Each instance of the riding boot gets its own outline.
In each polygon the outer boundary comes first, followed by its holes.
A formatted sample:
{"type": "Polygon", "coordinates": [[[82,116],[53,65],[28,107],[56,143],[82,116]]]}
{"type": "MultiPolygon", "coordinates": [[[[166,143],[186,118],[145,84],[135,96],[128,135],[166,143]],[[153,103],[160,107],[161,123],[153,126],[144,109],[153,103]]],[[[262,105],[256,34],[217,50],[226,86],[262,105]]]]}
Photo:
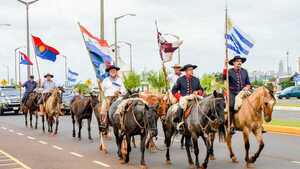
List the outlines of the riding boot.
{"type": "Polygon", "coordinates": [[[230,134],[233,135],[236,133],[235,125],[234,122],[234,118],[235,112],[234,108],[231,108],[230,113],[230,134]]]}

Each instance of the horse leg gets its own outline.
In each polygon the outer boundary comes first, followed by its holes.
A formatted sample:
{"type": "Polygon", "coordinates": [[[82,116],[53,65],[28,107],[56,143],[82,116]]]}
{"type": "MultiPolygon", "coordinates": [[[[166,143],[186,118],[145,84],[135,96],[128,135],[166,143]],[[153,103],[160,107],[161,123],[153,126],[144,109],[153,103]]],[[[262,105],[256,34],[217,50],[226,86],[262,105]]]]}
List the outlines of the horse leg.
{"type": "Polygon", "coordinates": [[[82,124],[82,119],[78,119],[78,128],[79,126],[78,135],[78,139],[80,142],[81,138],[81,134],[82,124]]]}
{"type": "Polygon", "coordinates": [[[38,127],[38,115],[36,111],[35,114],[35,119],[36,117],[35,125],[35,129],[39,128],[38,127]]]}
{"type": "Polygon", "coordinates": [[[212,150],[212,144],[210,135],[208,138],[207,138],[202,135],[203,136],[201,136],[206,146],[206,154],[205,159],[200,168],[201,169],[206,169],[207,167],[207,163],[208,165],[210,155],[212,150]]]}
{"type": "Polygon", "coordinates": [[[74,114],[71,110],[71,115],[73,127],[72,133],[72,137],[76,137],[75,128],[75,119],[74,114]]]}
{"type": "Polygon", "coordinates": [[[133,147],[136,148],[136,144],[134,136],[132,136],[132,139],[133,147]]]}
{"type": "MultiPolygon", "coordinates": [[[[144,156],[146,147],[145,146],[146,138],[147,136],[145,132],[142,134],[141,135],[140,149],[141,151],[141,160],[140,165],[141,163],[141,169],[146,169],[147,167],[146,165],[144,156]]],[[[129,153],[128,154],[129,156],[129,153]]]]}
{"type": "Polygon", "coordinates": [[[249,139],[249,129],[245,127],[243,131],[243,136],[245,147],[245,160],[247,164],[246,164],[248,168],[250,166],[249,153],[250,146],[249,139]]]}
{"type": "Polygon", "coordinates": [[[54,134],[56,135],[58,132],[59,119],[59,115],[60,114],[56,115],[55,119],[56,123],[55,131],[54,134]]]}
{"type": "Polygon", "coordinates": [[[42,115],[42,127],[44,134],[45,132],[45,123],[44,125],[45,121],[45,115],[42,115]]]}
{"type": "Polygon", "coordinates": [[[194,147],[195,162],[195,165],[197,169],[200,168],[199,159],[198,154],[199,156],[199,151],[198,142],[197,138],[192,138],[193,143],[194,147]]]}
{"type": "MultiPolygon", "coordinates": [[[[124,162],[126,165],[129,161],[129,158],[131,150],[131,146],[130,139],[131,141],[131,136],[127,135],[126,136],[127,150],[127,152],[124,162]]],[[[142,142],[141,140],[141,144],[142,146],[142,142]]],[[[145,145],[145,142],[144,143],[145,145]]]]}
{"type": "Polygon", "coordinates": [[[25,123],[26,128],[28,125],[27,116],[28,112],[26,110],[24,113],[25,123]]]}
{"type": "Polygon", "coordinates": [[[191,156],[190,148],[191,144],[191,135],[187,135],[186,137],[185,135],[185,146],[188,159],[189,164],[191,168],[194,168],[194,164],[193,160],[191,156]]]}
{"type": "Polygon", "coordinates": [[[88,136],[89,140],[92,140],[91,133],[91,123],[92,117],[91,119],[92,115],[89,119],[88,117],[88,136]]]}
{"type": "Polygon", "coordinates": [[[121,148],[122,142],[122,138],[120,138],[119,131],[115,126],[113,129],[115,137],[115,139],[118,149],[117,153],[120,161],[121,160],[123,159],[121,150],[122,146],[121,148]]]}
{"type": "Polygon", "coordinates": [[[180,143],[181,143],[181,149],[184,149],[184,135],[182,135],[180,143]]]}
{"type": "Polygon", "coordinates": [[[226,141],[227,147],[230,153],[230,157],[233,163],[237,163],[238,162],[237,158],[234,153],[232,147],[232,135],[228,129],[228,133],[226,137],[226,141]]]}
{"type": "Polygon", "coordinates": [[[209,139],[211,140],[209,141],[211,144],[211,150],[209,152],[209,160],[216,160],[214,153],[214,146],[215,134],[217,133],[211,133],[209,139]]]}
{"type": "Polygon", "coordinates": [[[30,128],[33,128],[32,121],[32,114],[31,110],[29,110],[30,118],[30,128]]]}
{"type": "Polygon", "coordinates": [[[264,147],[264,142],[262,136],[262,128],[259,129],[254,132],[256,139],[259,144],[259,148],[257,152],[250,158],[250,162],[253,163],[256,161],[264,147]]]}
{"type": "Polygon", "coordinates": [[[167,148],[166,155],[166,162],[167,164],[171,164],[170,155],[170,153],[169,152],[172,139],[173,134],[174,132],[170,130],[170,131],[165,130],[165,144],[167,148]]]}

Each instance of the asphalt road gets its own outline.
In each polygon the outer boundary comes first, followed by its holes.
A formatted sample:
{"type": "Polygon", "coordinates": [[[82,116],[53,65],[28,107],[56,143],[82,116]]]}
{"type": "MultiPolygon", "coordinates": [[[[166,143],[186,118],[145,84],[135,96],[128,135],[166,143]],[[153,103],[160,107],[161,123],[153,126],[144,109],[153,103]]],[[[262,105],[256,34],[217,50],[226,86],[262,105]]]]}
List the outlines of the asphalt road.
{"type": "Polygon", "coordinates": [[[293,111],[279,110],[275,110],[274,112],[273,110],[272,118],[274,119],[289,120],[300,120],[300,111],[293,111]]]}
{"type": "MultiPolygon", "coordinates": [[[[106,140],[109,151],[108,155],[98,151],[98,146],[99,140],[94,119],[93,122],[92,134],[94,139],[92,143],[87,138],[86,122],[82,131],[82,142],[71,137],[71,130],[72,128],[70,116],[62,117],[60,120],[59,132],[57,136],[53,136],[43,133],[40,128],[36,130],[24,127],[23,116],[0,116],[0,150],[9,154],[32,169],[98,169],[111,168],[116,169],[120,168],[125,169],[134,169],[139,168],[140,153],[138,148],[132,150],[130,158],[130,163],[127,165],[121,165],[116,156],[116,148],[114,140],[106,140]]],[[[268,133],[264,135],[266,147],[255,165],[257,169],[300,169],[300,137],[268,133]]],[[[225,143],[215,143],[215,152],[217,160],[208,162],[208,168],[215,169],[238,169],[245,168],[244,157],[244,147],[241,134],[236,134],[233,139],[234,149],[241,163],[234,164],[230,162],[225,143]]],[[[171,153],[172,165],[165,165],[165,151],[159,151],[155,153],[146,152],[146,161],[150,169],[183,169],[188,168],[186,155],[184,150],[181,150],[177,138],[171,148],[171,153]]],[[[12,165],[0,155],[0,169],[4,169],[23,168],[12,165]]],[[[202,141],[199,141],[200,147],[200,159],[203,160],[204,154],[204,147],[202,141]]],[[[163,140],[160,136],[157,142],[159,148],[164,149],[163,140]]],[[[251,141],[252,152],[256,149],[255,140],[252,136],[251,141]]],[[[160,128],[159,135],[162,136],[163,134],[160,128]]],[[[136,140],[140,139],[136,136],[136,140]]]]}

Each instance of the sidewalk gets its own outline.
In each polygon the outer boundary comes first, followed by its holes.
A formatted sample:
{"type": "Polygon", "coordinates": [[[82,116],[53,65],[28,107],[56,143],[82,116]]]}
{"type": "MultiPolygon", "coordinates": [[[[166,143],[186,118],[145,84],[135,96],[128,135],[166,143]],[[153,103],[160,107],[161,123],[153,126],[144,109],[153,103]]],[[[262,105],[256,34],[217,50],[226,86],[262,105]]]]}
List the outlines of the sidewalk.
{"type": "Polygon", "coordinates": [[[279,110],[288,111],[300,111],[300,107],[285,106],[276,106],[275,105],[274,110],[278,110],[277,111],[279,110]]]}

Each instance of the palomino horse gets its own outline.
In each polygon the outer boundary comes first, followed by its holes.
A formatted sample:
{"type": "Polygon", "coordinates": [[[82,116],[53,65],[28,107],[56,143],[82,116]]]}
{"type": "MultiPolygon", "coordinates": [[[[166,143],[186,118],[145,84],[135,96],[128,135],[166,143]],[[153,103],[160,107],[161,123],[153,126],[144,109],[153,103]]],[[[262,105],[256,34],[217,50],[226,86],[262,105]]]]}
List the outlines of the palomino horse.
{"type": "MultiPolygon", "coordinates": [[[[245,156],[246,166],[249,167],[256,161],[264,147],[264,143],[263,141],[262,134],[263,126],[262,128],[263,120],[263,115],[266,122],[270,122],[272,118],[272,114],[274,105],[276,104],[276,100],[274,96],[274,92],[273,89],[269,89],[263,86],[264,87],[258,87],[256,91],[244,100],[238,112],[234,116],[234,122],[235,128],[243,132],[243,136],[245,145],[246,152],[245,156]],[[249,151],[250,147],[249,140],[249,136],[251,132],[254,134],[259,145],[257,152],[253,156],[249,158],[249,151]]],[[[230,157],[234,163],[238,161],[232,149],[232,144],[231,142],[232,136],[229,131],[226,139],[227,145],[230,153],[230,157]]]]}
{"type": "Polygon", "coordinates": [[[87,122],[88,132],[88,136],[89,140],[92,140],[91,133],[91,123],[92,119],[93,111],[94,106],[98,103],[98,98],[92,94],[89,95],[91,96],[74,96],[76,97],[72,100],[70,110],[72,119],[73,127],[73,131],[72,136],[75,137],[76,137],[75,128],[75,120],[77,121],[78,127],[78,139],[81,140],[81,136],[82,122],[83,119],[87,119],[88,123],[87,122]]]}
{"type": "MultiPolygon", "coordinates": [[[[44,125],[44,116],[46,116],[46,118],[48,125],[48,132],[53,132],[53,124],[55,121],[56,125],[55,130],[53,134],[56,135],[58,130],[59,118],[60,113],[61,115],[61,101],[62,97],[61,95],[63,91],[63,88],[59,87],[52,90],[51,95],[47,100],[45,104],[45,115],[43,115],[43,127],[44,125]]],[[[43,130],[44,132],[44,127],[43,130]]]]}
{"type": "Polygon", "coordinates": [[[34,114],[36,118],[35,125],[35,129],[37,129],[38,125],[38,113],[39,107],[37,103],[41,95],[40,93],[33,91],[35,92],[30,93],[27,99],[24,104],[21,105],[21,113],[22,111],[25,117],[25,124],[26,128],[28,124],[27,117],[29,113],[30,116],[30,127],[33,128],[32,121],[32,117],[34,114]]]}
{"type": "Polygon", "coordinates": [[[150,137],[156,137],[158,133],[157,128],[157,117],[156,106],[148,106],[142,99],[138,98],[127,99],[122,101],[119,105],[111,120],[113,123],[114,131],[118,148],[118,157],[122,160],[124,164],[129,162],[129,155],[131,151],[131,144],[130,142],[132,137],[136,135],[140,135],[141,137],[140,145],[141,153],[141,159],[140,163],[142,169],[147,168],[144,157],[145,149],[146,138],[149,133],[150,137]],[[124,135],[125,137],[125,143],[123,143],[124,135]],[[126,149],[126,151],[122,151],[122,149],[126,149]]]}

